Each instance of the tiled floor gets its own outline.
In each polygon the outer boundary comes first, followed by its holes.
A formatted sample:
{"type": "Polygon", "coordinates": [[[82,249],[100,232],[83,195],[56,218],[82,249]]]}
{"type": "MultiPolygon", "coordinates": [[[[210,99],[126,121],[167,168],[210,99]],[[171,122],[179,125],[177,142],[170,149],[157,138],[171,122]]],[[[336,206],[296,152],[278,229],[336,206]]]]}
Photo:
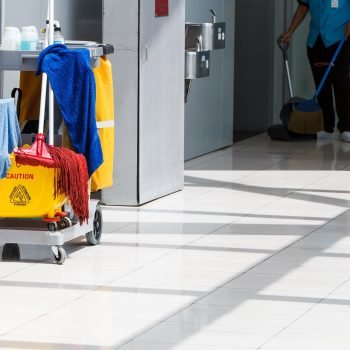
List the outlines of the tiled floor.
{"type": "Polygon", "coordinates": [[[348,211],[350,196],[350,145],[336,141],[283,143],[270,141],[265,134],[236,144],[233,149],[226,149],[186,163],[186,187],[184,191],[161,199],[138,209],[126,208],[104,208],[105,225],[102,246],[86,247],[81,241],[68,245],[69,257],[64,266],[50,264],[51,251],[30,247],[20,247],[24,259],[20,262],[0,262],[0,349],[68,349],[173,350],[331,350],[350,349],[350,215],[348,211]]]}

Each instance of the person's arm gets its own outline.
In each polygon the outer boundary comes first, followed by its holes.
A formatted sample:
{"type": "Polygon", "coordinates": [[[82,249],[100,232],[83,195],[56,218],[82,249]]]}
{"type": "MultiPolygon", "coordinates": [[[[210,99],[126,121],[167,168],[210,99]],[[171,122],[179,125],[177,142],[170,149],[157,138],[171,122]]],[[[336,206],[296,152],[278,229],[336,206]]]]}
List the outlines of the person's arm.
{"type": "Polygon", "coordinates": [[[291,39],[293,34],[295,31],[303,21],[309,11],[309,7],[305,4],[300,2],[296,11],[293,17],[292,22],[289,28],[285,33],[281,34],[280,39],[282,42],[289,43],[291,39]]]}
{"type": "Polygon", "coordinates": [[[350,35],[350,15],[349,11],[350,11],[349,9],[350,5],[350,0],[347,0],[348,6],[348,12],[347,14],[348,22],[345,28],[345,35],[346,39],[349,39],[350,35]]]}
{"type": "Polygon", "coordinates": [[[346,39],[348,39],[350,36],[350,22],[349,22],[346,27],[345,32],[346,39]]]}

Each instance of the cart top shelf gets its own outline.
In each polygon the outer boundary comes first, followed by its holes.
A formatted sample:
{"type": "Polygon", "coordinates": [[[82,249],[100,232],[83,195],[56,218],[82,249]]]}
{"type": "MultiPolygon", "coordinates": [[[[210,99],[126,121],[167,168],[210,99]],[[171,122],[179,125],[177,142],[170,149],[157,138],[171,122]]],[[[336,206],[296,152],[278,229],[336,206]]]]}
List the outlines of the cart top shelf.
{"type": "MultiPolygon", "coordinates": [[[[37,59],[41,51],[18,51],[2,50],[0,47],[0,71],[35,71],[37,59]]],[[[90,50],[90,61],[91,67],[96,68],[99,64],[99,58],[104,55],[113,53],[114,51],[113,46],[109,45],[100,44],[92,42],[75,42],[71,41],[66,43],[67,47],[72,49],[83,48],[90,50]]]]}

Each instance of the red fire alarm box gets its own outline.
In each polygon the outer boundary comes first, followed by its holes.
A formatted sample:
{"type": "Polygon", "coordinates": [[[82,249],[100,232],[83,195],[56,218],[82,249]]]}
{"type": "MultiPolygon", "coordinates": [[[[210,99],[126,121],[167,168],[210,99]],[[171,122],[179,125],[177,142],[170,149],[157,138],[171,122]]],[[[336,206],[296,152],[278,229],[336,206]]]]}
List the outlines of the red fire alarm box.
{"type": "Polygon", "coordinates": [[[155,16],[158,17],[168,16],[169,14],[169,0],[155,0],[155,16]]]}

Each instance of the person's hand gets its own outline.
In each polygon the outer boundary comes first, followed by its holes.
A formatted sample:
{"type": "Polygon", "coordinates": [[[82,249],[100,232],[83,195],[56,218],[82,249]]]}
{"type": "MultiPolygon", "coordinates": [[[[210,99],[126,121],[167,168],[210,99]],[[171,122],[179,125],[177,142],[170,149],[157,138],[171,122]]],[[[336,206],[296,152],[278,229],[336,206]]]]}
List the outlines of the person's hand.
{"type": "MultiPolygon", "coordinates": [[[[282,33],[279,38],[280,41],[284,43],[290,43],[290,42],[292,38],[292,33],[288,31],[289,32],[282,33]]],[[[350,32],[349,30],[349,34],[350,36],[350,32]]]]}
{"type": "Polygon", "coordinates": [[[350,22],[349,22],[346,27],[345,31],[345,35],[346,39],[348,39],[350,35],[350,22]]]}

